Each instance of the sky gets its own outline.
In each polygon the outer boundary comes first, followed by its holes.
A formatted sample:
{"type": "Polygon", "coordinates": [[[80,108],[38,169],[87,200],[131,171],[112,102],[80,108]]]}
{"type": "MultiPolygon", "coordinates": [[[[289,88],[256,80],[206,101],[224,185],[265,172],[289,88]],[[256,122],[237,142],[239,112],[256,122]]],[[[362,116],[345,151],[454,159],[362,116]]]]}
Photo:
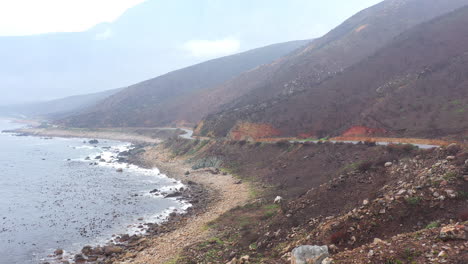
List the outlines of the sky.
{"type": "Polygon", "coordinates": [[[208,60],[276,43],[320,37],[361,10],[381,2],[380,0],[195,0],[0,0],[0,71],[0,89],[2,93],[0,104],[48,100],[67,96],[91,93],[128,86],[185,67],[208,60]]]}
{"type": "MultiPolygon", "coordinates": [[[[0,0],[0,36],[20,36],[59,32],[80,32],[88,30],[97,24],[115,22],[126,10],[146,1],[144,0],[21,0],[0,0]]],[[[286,40],[305,39],[319,36],[324,34],[346,18],[360,10],[380,2],[382,0],[330,0],[326,1],[320,0],[287,0],[291,6],[299,4],[304,5],[304,11],[310,10],[311,15],[318,16],[315,20],[309,17],[304,17],[304,27],[291,30],[290,35],[280,40],[272,40],[267,43],[274,43],[286,40]],[[326,15],[330,19],[324,20],[313,11],[319,11],[322,16],[326,15]]],[[[180,45],[180,49],[185,51],[193,57],[209,59],[238,52],[242,50],[241,42],[236,34],[232,34],[212,39],[191,39],[180,45]]],[[[104,40],[111,37],[113,32],[109,29],[96,34],[96,40],[104,40]]],[[[285,12],[283,19],[287,24],[287,20],[297,20],[297,14],[285,12]]],[[[264,21],[268,22],[268,11],[266,7],[264,12],[258,11],[258,17],[265,17],[264,21]]],[[[268,5],[277,6],[285,5],[283,1],[272,0],[268,5]]],[[[181,9],[190,1],[197,3],[197,0],[179,1],[181,9]]],[[[222,7],[226,1],[216,0],[222,7]]]]}
{"type": "Polygon", "coordinates": [[[111,22],[118,18],[125,10],[144,1],[145,0],[0,0],[0,36],[7,36],[28,35],[55,32],[75,32],[84,31],[99,23],[106,22],[111,22]]]}
{"type": "MultiPolygon", "coordinates": [[[[78,32],[87,30],[97,24],[105,22],[113,22],[128,9],[146,0],[0,0],[0,36],[17,36],[56,32],[78,32]]],[[[320,0],[309,0],[307,8],[315,5],[317,9],[322,9],[325,11],[336,9],[337,14],[329,14],[341,20],[342,10],[350,16],[356,12],[356,11],[375,4],[382,0],[330,0],[326,1],[320,0]]],[[[316,21],[317,27],[323,30],[328,29],[332,25],[323,25],[316,21]]],[[[182,6],[185,2],[198,0],[179,0],[182,6]]],[[[196,46],[202,43],[189,43],[189,46],[196,46]]],[[[286,14],[283,20],[287,18],[296,14],[286,14]]],[[[229,43],[228,46],[233,45],[227,38],[224,43],[229,43]]],[[[283,0],[292,2],[298,2],[295,0],[283,0]]],[[[276,1],[270,2],[274,6],[276,1]]],[[[216,0],[222,2],[222,0],[216,0]]]]}

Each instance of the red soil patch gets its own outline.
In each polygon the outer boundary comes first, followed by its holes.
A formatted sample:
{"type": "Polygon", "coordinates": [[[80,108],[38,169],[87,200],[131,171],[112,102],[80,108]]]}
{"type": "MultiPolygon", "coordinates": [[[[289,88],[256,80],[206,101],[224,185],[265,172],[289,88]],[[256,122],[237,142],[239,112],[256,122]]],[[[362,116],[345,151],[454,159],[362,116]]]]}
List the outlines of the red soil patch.
{"type": "Polygon", "coordinates": [[[342,136],[346,137],[355,136],[367,136],[379,134],[383,134],[387,132],[386,130],[378,128],[371,128],[363,126],[356,126],[352,127],[343,133],[342,136]]]}
{"type": "Polygon", "coordinates": [[[272,126],[268,124],[257,124],[244,122],[239,124],[234,128],[233,128],[229,134],[229,138],[235,140],[247,140],[265,138],[278,136],[281,134],[279,130],[276,129],[272,126]]]}
{"type": "Polygon", "coordinates": [[[298,138],[301,139],[315,138],[316,137],[315,133],[302,133],[298,135],[298,138]]]}

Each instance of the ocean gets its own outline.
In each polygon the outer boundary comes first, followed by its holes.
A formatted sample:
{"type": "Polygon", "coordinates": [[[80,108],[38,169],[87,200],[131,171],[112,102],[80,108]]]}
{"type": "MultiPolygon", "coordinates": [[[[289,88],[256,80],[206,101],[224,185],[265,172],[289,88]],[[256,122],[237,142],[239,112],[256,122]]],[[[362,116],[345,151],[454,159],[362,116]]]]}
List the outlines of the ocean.
{"type": "MultiPolygon", "coordinates": [[[[35,264],[52,260],[48,257],[58,248],[64,249],[70,255],[80,250],[83,246],[101,244],[109,242],[113,234],[132,233],[145,233],[139,226],[145,223],[161,222],[174,210],[183,211],[190,205],[175,198],[165,198],[161,196],[150,194],[151,190],[157,189],[169,193],[183,186],[181,182],[171,179],[160,173],[158,169],[151,170],[139,168],[133,165],[117,163],[117,154],[132,147],[129,143],[100,139],[98,144],[89,144],[89,139],[49,138],[22,136],[6,133],[1,133],[0,141],[0,264],[35,264]],[[118,172],[117,168],[122,168],[124,172],[118,172]]],[[[20,126],[0,119],[0,130],[11,129],[20,126]]]]}

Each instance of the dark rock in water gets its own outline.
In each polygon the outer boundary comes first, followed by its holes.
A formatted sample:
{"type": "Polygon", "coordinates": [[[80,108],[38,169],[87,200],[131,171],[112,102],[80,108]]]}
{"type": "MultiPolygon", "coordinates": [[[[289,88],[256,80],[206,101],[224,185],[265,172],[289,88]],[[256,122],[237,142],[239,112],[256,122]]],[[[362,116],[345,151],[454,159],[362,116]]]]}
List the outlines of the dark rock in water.
{"type": "Polygon", "coordinates": [[[86,261],[90,262],[93,262],[98,260],[98,256],[88,256],[88,260],[86,261]]]}
{"type": "Polygon", "coordinates": [[[165,198],[167,198],[178,197],[182,195],[182,193],[177,191],[177,192],[172,193],[165,196],[165,198]]]}
{"type": "Polygon", "coordinates": [[[59,255],[63,255],[63,253],[64,253],[62,249],[56,249],[54,252],[54,254],[58,256],[59,255]]]}
{"type": "Polygon", "coordinates": [[[130,240],[130,236],[127,234],[125,234],[123,235],[119,238],[120,243],[121,242],[125,242],[129,240],[130,240]]]}
{"type": "Polygon", "coordinates": [[[82,254],[76,254],[74,257],[75,264],[76,263],[85,263],[86,261],[86,260],[83,256],[82,254]]]}
{"type": "Polygon", "coordinates": [[[106,162],[106,160],[105,159],[101,159],[98,161],[102,162],[106,162]]]}
{"type": "Polygon", "coordinates": [[[84,159],[86,160],[90,160],[90,157],[89,156],[84,159]]]}
{"type": "Polygon", "coordinates": [[[94,139],[93,140],[89,140],[88,143],[91,144],[97,144],[100,142],[98,140],[94,139]]]}
{"type": "Polygon", "coordinates": [[[149,192],[153,194],[155,193],[158,193],[160,191],[157,189],[155,189],[151,191],[149,192]]]}
{"type": "Polygon", "coordinates": [[[101,159],[101,156],[99,155],[94,158],[97,160],[101,159]]]}
{"type": "Polygon", "coordinates": [[[88,256],[92,254],[92,247],[90,246],[84,246],[81,251],[81,253],[85,255],[86,256],[88,256]]]}
{"type": "Polygon", "coordinates": [[[119,168],[115,171],[118,172],[123,172],[123,169],[121,168],[119,168]]]}
{"type": "Polygon", "coordinates": [[[104,253],[104,251],[102,247],[97,247],[93,249],[92,252],[93,255],[103,255],[104,253]]]}

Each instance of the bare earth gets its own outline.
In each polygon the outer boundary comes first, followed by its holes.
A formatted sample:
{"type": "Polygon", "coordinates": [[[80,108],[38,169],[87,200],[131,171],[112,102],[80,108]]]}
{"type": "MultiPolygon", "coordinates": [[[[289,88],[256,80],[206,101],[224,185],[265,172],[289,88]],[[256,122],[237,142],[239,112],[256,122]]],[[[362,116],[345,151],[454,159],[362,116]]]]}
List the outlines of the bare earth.
{"type": "Polygon", "coordinates": [[[152,239],[152,246],[142,251],[133,259],[127,260],[119,263],[152,264],[165,263],[176,258],[182,249],[187,246],[206,239],[210,237],[210,231],[205,228],[208,223],[214,220],[224,213],[235,207],[245,204],[249,198],[249,187],[245,184],[235,184],[237,180],[230,175],[223,175],[219,174],[215,175],[205,171],[197,171],[193,172],[188,176],[183,176],[185,171],[190,170],[189,164],[185,164],[183,160],[169,158],[169,154],[159,147],[155,147],[147,150],[144,158],[145,163],[159,168],[171,177],[181,179],[190,180],[206,186],[215,190],[220,196],[212,203],[206,212],[195,216],[184,226],[172,232],[152,239]]]}

